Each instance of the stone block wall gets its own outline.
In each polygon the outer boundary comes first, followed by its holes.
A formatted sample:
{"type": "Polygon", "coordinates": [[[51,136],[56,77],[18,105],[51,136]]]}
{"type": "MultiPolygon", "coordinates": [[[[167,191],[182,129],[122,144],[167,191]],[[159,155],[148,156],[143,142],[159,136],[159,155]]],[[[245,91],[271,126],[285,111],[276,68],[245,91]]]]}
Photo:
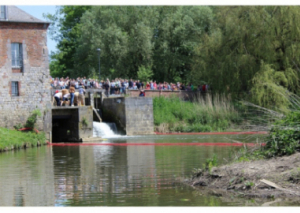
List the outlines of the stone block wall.
{"type": "Polygon", "coordinates": [[[139,135],[154,134],[154,129],[153,108],[153,99],[150,97],[133,97],[129,98],[125,98],[125,103],[126,109],[125,107],[126,115],[126,134],[129,135],[139,135]]]}
{"type": "Polygon", "coordinates": [[[80,139],[84,138],[88,138],[93,137],[93,110],[92,106],[80,106],[82,107],[78,107],[79,113],[79,137],[80,139]]]}
{"type": "Polygon", "coordinates": [[[0,107],[0,126],[2,127],[13,128],[14,125],[20,124],[24,124],[33,110],[38,109],[42,112],[42,117],[38,118],[37,125],[37,129],[42,130],[48,133],[52,130],[51,119],[51,99],[49,79],[50,75],[49,68],[47,42],[47,30],[48,24],[40,23],[26,23],[0,22],[0,107]],[[12,68],[11,43],[21,43],[23,51],[23,70],[17,70],[12,68]],[[15,81],[19,82],[19,96],[11,96],[11,82],[15,81]]]}
{"type": "Polygon", "coordinates": [[[103,119],[104,123],[106,121],[115,122],[119,128],[121,127],[125,131],[126,135],[139,135],[154,134],[153,106],[153,99],[150,97],[118,97],[114,98],[104,98],[102,108],[103,119]]]}

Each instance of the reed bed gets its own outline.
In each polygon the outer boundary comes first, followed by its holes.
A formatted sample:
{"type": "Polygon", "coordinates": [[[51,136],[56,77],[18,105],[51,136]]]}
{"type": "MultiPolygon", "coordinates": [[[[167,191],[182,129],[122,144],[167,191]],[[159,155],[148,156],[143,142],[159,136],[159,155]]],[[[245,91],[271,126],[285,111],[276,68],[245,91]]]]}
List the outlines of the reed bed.
{"type": "Polygon", "coordinates": [[[221,95],[216,95],[215,94],[213,98],[209,93],[204,96],[200,95],[197,97],[195,102],[185,101],[177,97],[166,98],[162,97],[158,97],[154,98],[154,103],[153,107],[154,111],[154,123],[157,127],[157,130],[160,131],[160,126],[165,126],[164,131],[177,132],[199,132],[222,131],[232,128],[233,125],[241,122],[242,121],[241,117],[239,113],[235,108],[229,96],[221,95]]]}

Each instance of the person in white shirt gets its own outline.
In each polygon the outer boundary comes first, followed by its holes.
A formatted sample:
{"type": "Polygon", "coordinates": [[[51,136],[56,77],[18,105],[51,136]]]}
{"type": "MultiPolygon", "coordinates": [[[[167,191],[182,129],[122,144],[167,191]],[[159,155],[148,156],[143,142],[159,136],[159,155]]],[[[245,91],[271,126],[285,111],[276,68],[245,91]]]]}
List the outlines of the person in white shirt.
{"type": "Polygon", "coordinates": [[[57,89],[54,96],[54,97],[56,101],[57,106],[61,106],[61,101],[60,101],[62,98],[62,92],[59,92],[57,89]]]}

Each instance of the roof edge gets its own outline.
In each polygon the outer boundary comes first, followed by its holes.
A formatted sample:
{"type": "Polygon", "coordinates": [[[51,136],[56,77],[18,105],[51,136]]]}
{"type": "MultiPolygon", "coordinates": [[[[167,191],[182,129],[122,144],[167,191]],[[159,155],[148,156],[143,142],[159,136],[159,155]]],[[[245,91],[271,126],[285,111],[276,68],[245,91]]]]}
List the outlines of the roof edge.
{"type": "Polygon", "coordinates": [[[48,22],[40,22],[36,21],[38,22],[30,21],[22,21],[8,20],[1,20],[0,18],[0,22],[11,23],[21,23],[36,24],[46,24],[50,25],[52,23],[48,22]]]}

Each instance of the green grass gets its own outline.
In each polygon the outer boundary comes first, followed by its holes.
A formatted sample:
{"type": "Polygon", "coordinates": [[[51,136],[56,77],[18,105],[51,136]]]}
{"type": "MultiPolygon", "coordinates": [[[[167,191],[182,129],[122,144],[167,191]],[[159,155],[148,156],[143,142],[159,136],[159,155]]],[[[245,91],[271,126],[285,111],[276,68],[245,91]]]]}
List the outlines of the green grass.
{"type": "Polygon", "coordinates": [[[223,131],[229,128],[234,124],[241,122],[241,117],[234,107],[232,103],[229,99],[224,96],[220,96],[218,95],[214,96],[214,100],[209,94],[205,97],[198,97],[198,102],[193,102],[183,101],[177,97],[166,98],[164,97],[155,97],[153,101],[154,123],[156,126],[160,126],[162,124],[167,124],[169,131],[178,132],[202,132],[219,131],[223,131]]]}
{"type": "Polygon", "coordinates": [[[43,144],[46,142],[46,138],[44,133],[41,133],[37,134],[34,132],[21,132],[16,130],[12,130],[0,127],[0,151],[2,151],[6,149],[10,150],[13,149],[17,149],[22,148],[26,144],[30,146],[36,146],[39,144],[43,144]]]}

